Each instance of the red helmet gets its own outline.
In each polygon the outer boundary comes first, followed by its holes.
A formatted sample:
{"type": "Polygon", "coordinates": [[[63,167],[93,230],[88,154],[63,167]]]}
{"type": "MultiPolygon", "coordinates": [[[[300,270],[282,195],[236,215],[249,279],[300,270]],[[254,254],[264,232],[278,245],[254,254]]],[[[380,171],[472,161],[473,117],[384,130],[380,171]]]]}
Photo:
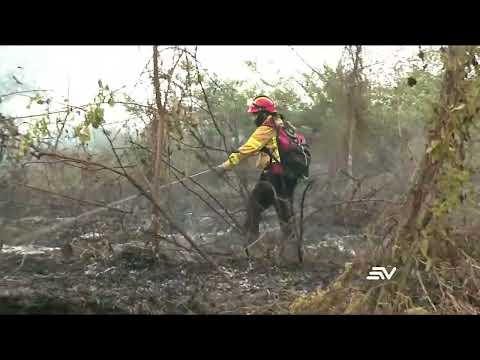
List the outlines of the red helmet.
{"type": "Polygon", "coordinates": [[[271,113],[275,113],[276,112],[276,108],[275,104],[272,99],[266,96],[260,95],[262,96],[257,96],[249,107],[247,111],[249,113],[256,113],[260,111],[264,110],[271,113]]]}

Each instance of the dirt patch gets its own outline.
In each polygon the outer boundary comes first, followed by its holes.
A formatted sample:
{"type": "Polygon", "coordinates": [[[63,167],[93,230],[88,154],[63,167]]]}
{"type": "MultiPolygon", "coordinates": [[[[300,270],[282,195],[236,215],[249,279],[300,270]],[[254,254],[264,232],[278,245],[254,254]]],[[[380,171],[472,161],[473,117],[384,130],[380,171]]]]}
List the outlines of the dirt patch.
{"type": "MultiPolygon", "coordinates": [[[[146,216],[127,217],[125,222],[115,214],[103,214],[85,223],[79,223],[35,238],[33,242],[17,243],[19,237],[56,224],[60,220],[57,214],[49,218],[32,216],[9,222],[9,226],[20,234],[5,236],[4,251],[0,251],[0,314],[25,314],[34,313],[57,314],[256,314],[285,313],[291,301],[300,295],[324,287],[344,269],[345,263],[352,259],[351,246],[357,239],[344,227],[330,225],[322,215],[311,219],[304,235],[305,251],[305,264],[297,267],[280,266],[266,256],[260,256],[253,260],[245,257],[242,250],[243,240],[230,229],[219,226],[214,217],[205,213],[200,225],[188,228],[195,242],[214,258],[220,268],[213,267],[192,251],[183,251],[190,246],[180,235],[173,233],[166,235],[161,257],[156,258],[145,244],[152,237],[144,231],[147,227],[141,222],[146,216]],[[73,255],[67,256],[61,249],[67,243],[71,244],[73,255]],[[184,247],[181,251],[171,244],[175,241],[184,247]]],[[[267,232],[279,226],[274,211],[265,214],[262,231],[267,232]]]]}
{"type": "Polygon", "coordinates": [[[0,313],[7,314],[46,313],[88,313],[185,314],[242,314],[279,312],[294,296],[322,287],[340,271],[341,267],[326,261],[310,262],[298,267],[282,267],[261,259],[253,261],[243,258],[221,261],[220,268],[224,275],[207,263],[158,260],[148,251],[132,245],[119,254],[100,261],[90,258],[86,261],[77,257],[66,263],[57,250],[44,254],[23,255],[15,253],[0,253],[0,271],[4,274],[0,281],[0,313]],[[230,283],[226,280],[225,275],[230,279],[230,283]]]}

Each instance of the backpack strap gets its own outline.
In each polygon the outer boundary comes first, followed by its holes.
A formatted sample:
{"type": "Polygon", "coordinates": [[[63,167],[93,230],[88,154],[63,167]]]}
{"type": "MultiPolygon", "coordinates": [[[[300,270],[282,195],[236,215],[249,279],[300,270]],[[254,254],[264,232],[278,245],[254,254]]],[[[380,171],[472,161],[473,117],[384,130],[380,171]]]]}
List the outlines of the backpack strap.
{"type": "MultiPolygon", "coordinates": [[[[277,146],[279,146],[278,137],[278,126],[275,121],[273,114],[272,116],[270,116],[263,122],[262,126],[266,126],[275,129],[275,139],[277,143],[277,146]]],[[[266,146],[259,151],[265,153],[270,156],[270,165],[271,167],[274,159],[276,163],[281,163],[266,146]]],[[[282,119],[284,118],[280,115],[279,115],[282,119]]]]}
{"type": "Polygon", "coordinates": [[[276,157],[273,154],[267,147],[265,147],[261,149],[260,152],[266,153],[270,158],[270,165],[272,165],[274,159],[277,162],[275,163],[280,163],[276,157]]]}
{"type": "Polygon", "coordinates": [[[274,116],[271,116],[267,118],[262,124],[262,126],[265,126],[276,129],[276,125],[274,120],[273,117],[274,116]]]}

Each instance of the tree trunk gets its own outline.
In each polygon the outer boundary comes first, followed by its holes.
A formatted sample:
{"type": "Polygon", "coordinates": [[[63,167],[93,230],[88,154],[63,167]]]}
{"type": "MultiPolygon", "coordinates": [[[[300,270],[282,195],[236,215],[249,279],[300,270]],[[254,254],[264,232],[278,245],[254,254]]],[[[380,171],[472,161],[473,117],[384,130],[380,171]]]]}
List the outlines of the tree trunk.
{"type": "MultiPolygon", "coordinates": [[[[158,58],[158,47],[153,45],[153,83],[155,98],[155,107],[152,130],[154,136],[152,144],[153,145],[152,154],[153,163],[152,161],[153,168],[152,185],[153,197],[157,203],[160,203],[160,198],[159,187],[163,182],[165,174],[165,167],[161,159],[165,146],[165,110],[162,104],[159,75],[158,58]]],[[[152,210],[152,228],[154,236],[160,232],[159,212],[157,208],[153,207],[152,210]]],[[[156,240],[153,244],[157,244],[156,240]]]]}
{"type": "Polygon", "coordinates": [[[342,169],[346,169],[348,160],[347,155],[347,149],[348,143],[345,142],[347,138],[345,135],[345,131],[348,127],[346,125],[348,118],[346,113],[347,109],[346,93],[345,88],[345,74],[341,63],[337,66],[336,76],[337,83],[335,86],[336,90],[332,96],[334,100],[334,112],[337,123],[333,131],[334,140],[330,149],[329,162],[329,170],[328,168],[330,182],[331,181],[335,180],[338,171],[342,169]]]}
{"type": "Polygon", "coordinates": [[[351,52],[353,67],[345,74],[341,68],[337,71],[340,83],[336,101],[336,115],[338,120],[344,122],[339,127],[337,131],[337,139],[335,147],[330,157],[329,170],[330,178],[333,178],[338,171],[342,169],[353,175],[354,159],[356,158],[354,148],[357,135],[357,127],[363,115],[363,97],[362,62],[361,56],[362,46],[356,46],[355,53],[351,52]]]}
{"type": "MultiPolygon", "coordinates": [[[[447,52],[446,69],[443,82],[438,113],[433,115],[435,124],[428,134],[425,154],[419,166],[414,185],[408,194],[407,201],[403,209],[405,216],[400,228],[397,239],[406,248],[410,248],[419,237],[420,233],[429,223],[434,215],[432,209],[434,202],[445,195],[439,187],[439,181],[442,174],[442,168],[446,166],[447,161],[443,158],[439,159],[434,156],[435,150],[431,146],[445,146],[455,156],[458,161],[454,166],[462,170],[464,158],[464,140],[451,140],[462,138],[461,127],[454,123],[459,120],[454,118],[453,109],[458,108],[464,101],[467,83],[465,77],[466,46],[449,46],[447,52]]],[[[461,119],[464,126],[468,127],[467,121],[468,115],[461,119]]]]}
{"type": "Polygon", "coordinates": [[[348,127],[346,144],[347,142],[347,169],[349,174],[353,175],[354,161],[358,156],[354,149],[355,141],[357,138],[357,129],[363,115],[363,90],[362,67],[362,57],[361,59],[362,46],[355,46],[355,54],[352,54],[353,68],[347,78],[348,79],[347,86],[348,112],[348,127]]]}

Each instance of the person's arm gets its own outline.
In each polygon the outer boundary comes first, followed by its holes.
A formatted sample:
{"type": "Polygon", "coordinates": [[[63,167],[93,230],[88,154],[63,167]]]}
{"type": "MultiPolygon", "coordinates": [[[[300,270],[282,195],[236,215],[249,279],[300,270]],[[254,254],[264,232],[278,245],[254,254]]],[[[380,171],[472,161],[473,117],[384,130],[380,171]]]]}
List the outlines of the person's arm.
{"type": "Polygon", "coordinates": [[[219,166],[225,169],[229,170],[236,166],[244,159],[257,153],[275,136],[275,130],[271,127],[262,125],[258,127],[245,144],[242,145],[238,150],[238,152],[232,153],[229,157],[229,159],[219,166]]]}

